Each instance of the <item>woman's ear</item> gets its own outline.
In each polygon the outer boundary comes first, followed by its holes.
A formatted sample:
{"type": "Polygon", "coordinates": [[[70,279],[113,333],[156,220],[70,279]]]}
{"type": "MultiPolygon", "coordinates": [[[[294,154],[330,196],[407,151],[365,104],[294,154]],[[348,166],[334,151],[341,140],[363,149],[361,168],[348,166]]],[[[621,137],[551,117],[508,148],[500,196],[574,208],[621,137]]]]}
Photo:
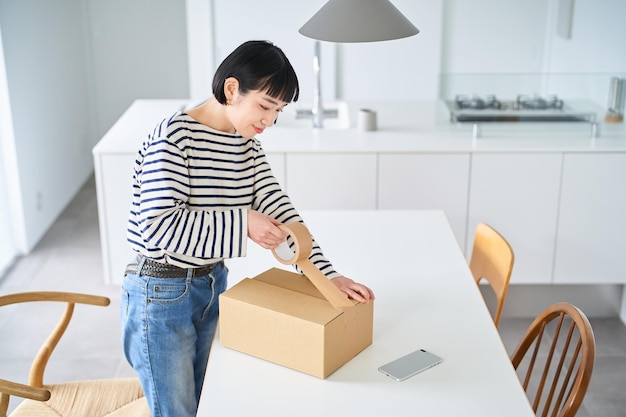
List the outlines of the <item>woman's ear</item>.
{"type": "Polygon", "coordinates": [[[234,77],[228,77],[224,82],[224,93],[226,100],[227,105],[232,104],[235,97],[238,92],[239,88],[239,81],[234,77]]]}

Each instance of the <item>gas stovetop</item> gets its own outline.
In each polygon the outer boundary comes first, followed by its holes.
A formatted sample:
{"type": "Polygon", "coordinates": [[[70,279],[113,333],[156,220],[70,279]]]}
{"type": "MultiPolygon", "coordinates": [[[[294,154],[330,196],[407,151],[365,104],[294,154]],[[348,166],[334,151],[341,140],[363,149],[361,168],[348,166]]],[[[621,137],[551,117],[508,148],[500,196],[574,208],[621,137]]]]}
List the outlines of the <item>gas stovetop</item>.
{"type": "Polygon", "coordinates": [[[536,95],[518,95],[516,99],[510,100],[500,100],[494,95],[479,96],[457,95],[454,100],[447,101],[447,105],[450,111],[450,122],[575,122],[584,122],[591,123],[595,122],[596,114],[586,109],[577,109],[568,105],[562,100],[556,96],[543,97],[536,95]]]}

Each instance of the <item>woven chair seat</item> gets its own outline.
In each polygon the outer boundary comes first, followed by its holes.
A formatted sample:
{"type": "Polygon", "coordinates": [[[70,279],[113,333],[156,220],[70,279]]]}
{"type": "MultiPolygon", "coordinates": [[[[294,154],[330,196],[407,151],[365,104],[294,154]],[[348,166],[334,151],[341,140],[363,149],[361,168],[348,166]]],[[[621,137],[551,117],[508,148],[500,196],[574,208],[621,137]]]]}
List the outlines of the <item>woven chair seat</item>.
{"type": "Polygon", "coordinates": [[[150,412],[138,378],[122,378],[71,382],[59,384],[44,385],[51,393],[50,399],[44,402],[25,400],[11,413],[9,417],[44,417],[48,416],[73,417],[150,417],[150,412]]]}

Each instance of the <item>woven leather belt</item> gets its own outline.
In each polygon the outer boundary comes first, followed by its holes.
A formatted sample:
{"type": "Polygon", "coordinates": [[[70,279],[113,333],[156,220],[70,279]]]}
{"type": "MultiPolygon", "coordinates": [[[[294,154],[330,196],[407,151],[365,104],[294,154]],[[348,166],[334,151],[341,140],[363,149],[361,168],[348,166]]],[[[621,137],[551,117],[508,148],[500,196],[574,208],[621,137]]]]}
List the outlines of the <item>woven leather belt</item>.
{"type": "Polygon", "coordinates": [[[173,265],[161,263],[148,258],[145,259],[141,271],[137,270],[143,256],[138,256],[137,262],[128,264],[126,268],[125,275],[130,274],[138,274],[159,278],[186,278],[190,269],[192,273],[191,276],[194,277],[204,276],[210,273],[214,269],[216,265],[224,263],[221,261],[205,266],[194,268],[181,268],[173,265]]]}

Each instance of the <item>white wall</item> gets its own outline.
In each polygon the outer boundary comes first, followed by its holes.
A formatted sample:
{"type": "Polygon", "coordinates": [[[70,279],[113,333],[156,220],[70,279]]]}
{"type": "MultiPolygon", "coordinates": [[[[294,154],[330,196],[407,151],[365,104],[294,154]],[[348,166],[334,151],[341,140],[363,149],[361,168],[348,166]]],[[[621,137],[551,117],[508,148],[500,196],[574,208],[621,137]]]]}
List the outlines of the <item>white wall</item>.
{"type": "Polygon", "coordinates": [[[20,198],[9,198],[10,195],[20,195],[19,187],[15,186],[16,181],[8,181],[9,178],[17,179],[18,173],[15,154],[14,138],[7,79],[6,75],[2,42],[2,29],[0,25],[0,277],[11,264],[13,260],[19,253],[18,247],[24,247],[23,243],[18,242],[17,231],[24,229],[20,198]]]}
{"type": "MultiPolygon", "coordinates": [[[[547,73],[562,75],[550,77],[549,84],[554,91],[568,91],[571,97],[588,97],[604,107],[608,101],[610,78],[614,76],[626,78],[626,0],[574,0],[574,11],[571,23],[571,38],[567,39],[557,36],[554,26],[549,34],[547,45],[549,52],[544,68],[547,73]]],[[[552,15],[557,14],[555,0],[552,0],[552,15]]],[[[556,22],[556,15],[552,21],[556,22]]]]}
{"type": "MultiPolygon", "coordinates": [[[[13,259],[18,253],[16,248],[13,242],[14,236],[11,223],[10,213],[8,205],[8,192],[6,188],[6,184],[2,177],[0,179],[0,258],[0,276],[2,276],[3,272],[9,267],[13,259]]],[[[2,157],[2,152],[0,149],[0,157],[2,157]]]]}
{"type": "MultiPolygon", "coordinates": [[[[545,71],[555,73],[626,73],[626,2],[622,0],[573,0],[574,6],[573,17],[571,23],[571,38],[567,39],[557,36],[554,29],[549,33],[548,42],[550,50],[550,55],[546,62],[545,71]]],[[[551,0],[551,8],[555,8],[555,0],[551,0]]]]}
{"type": "Polygon", "coordinates": [[[441,39],[443,19],[443,0],[393,0],[393,4],[420,30],[419,34],[408,38],[383,42],[346,44],[340,44],[339,96],[346,99],[357,100],[377,99],[382,100],[433,100],[438,98],[439,94],[438,82],[441,65],[441,39]]]}
{"type": "Polygon", "coordinates": [[[446,0],[445,7],[443,41],[442,72],[462,74],[492,74],[518,72],[523,73],[540,73],[543,69],[543,57],[546,34],[546,18],[549,2],[542,0],[446,0]]]}
{"type": "MultiPolygon", "coordinates": [[[[2,176],[0,176],[0,276],[2,276],[3,272],[9,267],[13,259],[18,253],[16,246],[14,244],[14,234],[10,214],[7,186],[6,182],[2,176]]],[[[0,146],[0,161],[4,161],[2,149],[0,146]]]]}
{"type": "Polygon", "coordinates": [[[89,0],[87,25],[90,41],[87,49],[91,55],[90,63],[93,74],[93,86],[95,93],[98,141],[136,98],[189,98],[189,86],[185,2],[181,0],[89,0]]]}
{"type": "MultiPolygon", "coordinates": [[[[394,4],[422,31],[418,35],[405,39],[377,43],[341,44],[322,43],[326,56],[322,61],[324,93],[327,99],[338,98],[350,100],[425,99],[450,98],[457,94],[495,94],[512,98],[519,94],[556,94],[566,99],[591,99],[604,106],[611,76],[626,76],[626,56],[623,52],[626,27],[623,23],[626,5],[623,0],[572,0],[574,6],[571,22],[571,36],[567,39],[557,36],[557,21],[562,14],[557,0],[395,0],[394,4]]],[[[214,41],[189,53],[202,62],[202,51],[216,49],[215,61],[219,62],[229,51],[244,40],[258,38],[270,39],[283,48],[292,61],[301,81],[304,99],[310,99],[313,79],[310,61],[312,42],[298,33],[297,29],[324,4],[325,0],[307,0],[299,2],[276,0],[261,3],[253,0],[187,0],[188,7],[193,8],[201,4],[213,11],[212,19],[207,18],[205,24],[215,22],[214,41]],[[233,31],[233,15],[238,15],[237,29],[233,31]],[[246,9],[245,15],[237,12],[246,9]]]]}
{"type": "Polygon", "coordinates": [[[565,39],[557,34],[557,22],[563,11],[559,6],[559,0],[445,0],[443,29],[441,97],[450,98],[457,94],[494,94],[501,96],[514,97],[518,94],[557,94],[563,98],[576,99],[590,99],[604,106],[608,96],[609,79],[613,76],[626,77],[626,26],[624,22],[626,15],[626,3],[622,0],[572,0],[571,37],[565,39]]]}
{"type": "MultiPolygon", "coordinates": [[[[0,17],[10,112],[5,110],[2,115],[12,121],[13,131],[8,135],[3,134],[2,141],[14,147],[14,161],[17,172],[13,172],[7,198],[0,197],[0,207],[7,201],[20,207],[20,213],[11,215],[10,223],[19,225],[13,243],[4,226],[0,235],[3,245],[10,241],[6,253],[26,253],[31,250],[93,172],[92,147],[136,98],[188,97],[188,78],[185,3],[166,0],[0,0],[0,17]]],[[[8,177],[6,166],[0,168],[0,180],[5,184],[8,177]]]]}
{"type": "Polygon", "coordinates": [[[24,219],[23,230],[17,231],[24,235],[22,252],[30,250],[43,234],[80,187],[93,168],[90,153],[94,137],[92,127],[92,106],[85,92],[89,89],[87,59],[83,42],[87,35],[83,27],[84,17],[83,1],[77,0],[55,1],[38,0],[29,0],[24,2],[0,1],[0,21],[13,127],[13,142],[18,173],[11,181],[18,181],[24,219]]]}

